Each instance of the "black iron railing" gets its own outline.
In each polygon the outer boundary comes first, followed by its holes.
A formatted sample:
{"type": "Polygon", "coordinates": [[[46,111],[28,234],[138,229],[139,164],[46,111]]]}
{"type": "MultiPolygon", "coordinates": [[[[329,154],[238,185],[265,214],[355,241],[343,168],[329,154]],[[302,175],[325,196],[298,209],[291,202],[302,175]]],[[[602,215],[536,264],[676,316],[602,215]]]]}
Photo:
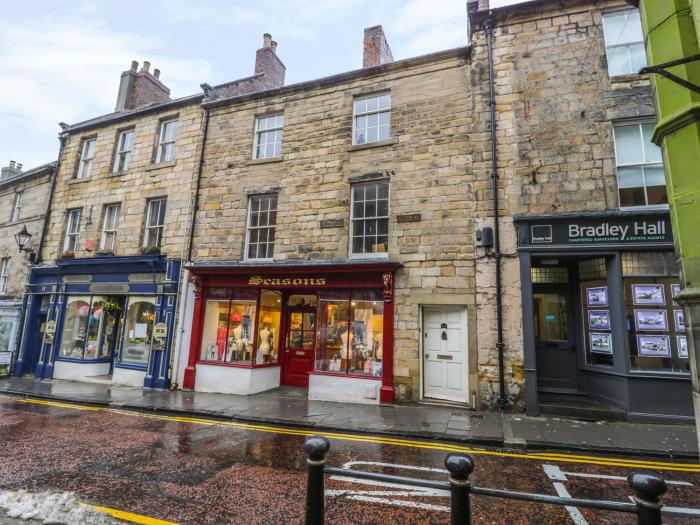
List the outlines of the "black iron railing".
{"type": "Polygon", "coordinates": [[[428,480],[324,466],[331,442],[323,436],[313,436],[306,439],[304,447],[307,454],[308,478],[305,520],[305,525],[323,525],[325,515],[324,498],[325,474],[413,486],[424,488],[445,490],[450,492],[450,512],[452,525],[467,525],[472,523],[471,495],[501,498],[562,506],[595,509],[636,514],[638,525],[662,525],[661,512],[662,504],[660,498],[667,490],[665,481],[658,476],[640,472],[631,474],[627,479],[634,494],[632,497],[633,503],[572,498],[487,488],[472,484],[469,478],[474,469],[474,461],[469,455],[454,453],[448,454],[445,460],[445,466],[450,475],[448,481],[428,480]]]}

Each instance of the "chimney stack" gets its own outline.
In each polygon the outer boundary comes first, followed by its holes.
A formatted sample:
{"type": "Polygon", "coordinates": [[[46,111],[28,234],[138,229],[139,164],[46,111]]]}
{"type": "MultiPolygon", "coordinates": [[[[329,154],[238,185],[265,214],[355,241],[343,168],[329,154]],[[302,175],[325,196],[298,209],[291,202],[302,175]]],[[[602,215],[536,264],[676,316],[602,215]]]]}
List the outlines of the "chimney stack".
{"type": "Polygon", "coordinates": [[[283,63],[276,54],[277,46],[277,42],[273,41],[269,33],[263,34],[263,47],[257,50],[256,55],[255,68],[254,72],[256,75],[261,74],[265,75],[266,79],[266,84],[268,88],[274,88],[283,86],[286,69],[283,63]]]}
{"type": "Polygon", "coordinates": [[[155,69],[153,74],[150,73],[150,62],[144,61],[141,70],[138,72],[138,61],[132,61],[130,69],[121,74],[118,96],[115,111],[126,111],[136,109],[147,105],[164,103],[170,101],[170,90],[159,79],[161,70],[155,69]]]}
{"type": "Polygon", "coordinates": [[[394,60],[388,43],[381,25],[370,27],[364,29],[363,64],[363,68],[372,67],[391,62],[394,60]]]}
{"type": "Polygon", "coordinates": [[[18,163],[16,164],[14,160],[9,161],[9,166],[1,168],[0,173],[0,179],[4,179],[11,176],[15,175],[21,172],[22,164],[18,163]]]}

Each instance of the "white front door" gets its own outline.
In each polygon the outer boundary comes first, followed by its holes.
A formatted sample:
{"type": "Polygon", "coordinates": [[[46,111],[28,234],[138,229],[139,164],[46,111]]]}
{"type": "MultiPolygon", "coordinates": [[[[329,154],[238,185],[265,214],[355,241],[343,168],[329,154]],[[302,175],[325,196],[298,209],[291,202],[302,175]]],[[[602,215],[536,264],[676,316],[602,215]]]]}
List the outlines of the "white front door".
{"type": "Polygon", "coordinates": [[[464,403],[468,402],[467,330],[467,313],[466,308],[454,307],[423,307],[423,393],[425,398],[434,398],[455,401],[464,403]]]}

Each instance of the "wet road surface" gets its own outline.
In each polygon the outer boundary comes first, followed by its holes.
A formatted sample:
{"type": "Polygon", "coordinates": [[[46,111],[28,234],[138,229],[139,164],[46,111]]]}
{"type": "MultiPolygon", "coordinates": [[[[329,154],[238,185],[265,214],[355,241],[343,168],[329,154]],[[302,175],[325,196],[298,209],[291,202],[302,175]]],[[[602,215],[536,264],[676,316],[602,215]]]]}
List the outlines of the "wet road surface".
{"type": "MultiPolygon", "coordinates": [[[[303,523],[306,471],[303,443],[307,431],[89,407],[0,396],[0,490],[71,491],[83,502],[181,524],[281,524],[303,523]]],[[[531,454],[481,450],[472,453],[477,466],[471,480],[480,486],[565,495],[575,497],[629,501],[630,490],[625,479],[632,471],[651,466],[670,483],[664,502],[671,511],[664,514],[664,524],[700,524],[700,511],[686,516],[672,510],[700,508],[700,465],[691,463],[639,458],[571,456],[559,452],[531,454]],[[629,461],[643,462],[632,468],[629,461]]],[[[444,494],[406,487],[376,485],[327,477],[327,524],[447,524],[449,500],[444,494]]],[[[344,434],[332,439],[328,464],[400,475],[446,480],[443,463],[447,451],[464,448],[453,444],[344,434]]],[[[586,510],[573,515],[565,508],[478,497],[473,498],[474,524],[635,524],[633,515],[586,510]]]]}

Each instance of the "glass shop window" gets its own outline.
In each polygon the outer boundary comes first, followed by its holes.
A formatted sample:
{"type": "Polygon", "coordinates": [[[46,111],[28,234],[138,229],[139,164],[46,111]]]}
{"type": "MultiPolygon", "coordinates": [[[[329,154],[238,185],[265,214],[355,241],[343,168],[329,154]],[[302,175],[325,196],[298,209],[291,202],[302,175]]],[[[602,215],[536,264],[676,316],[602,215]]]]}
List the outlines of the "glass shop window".
{"type": "Polygon", "coordinates": [[[634,371],[651,371],[685,373],[690,373],[687,332],[683,308],[673,299],[680,291],[677,265],[672,252],[633,252],[622,253],[626,324],[630,353],[630,368],[634,371]]]}
{"type": "MultiPolygon", "coordinates": [[[[104,343],[104,306],[107,300],[105,297],[68,297],[64,318],[59,353],[60,357],[79,359],[94,359],[106,356],[103,349],[104,343]]],[[[110,354],[107,346],[107,356],[110,354]]]]}
{"type": "Polygon", "coordinates": [[[225,288],[210,288],[207,296],[200,354],[200,360],[224,363],[251,364],[253,357],[254,338],[253,334],[258,292],[254,290],[233,290],[225,288]]]}
{"type": "Polygon", "coordinates": [[[135,296],[129,298],[126,313],[126,323],[122,348],[120,355],[120,362],[135,365],[147,365],[149,358],[151,347],[151,340],[152,332],[155,316],[155,297],[143,297],[135,296]]]}
{"type": "Polygon", "coordinates": [[[325,291],[321,293],[318,310],[319,316],[315,367],[317,371],[324,371],[357,375],[382,376],[383,338],[383,305],[382,292],[378,290],[368,290],[349,293],[344,291],[339,292],[325,291]]]}
{"type": "Polygon", "coordinates": [[[578,262],[578,269],[580,284],[580,293],[582,309],[582,317],[586,363],[593,365],[603,365],[612,366],[614,362],[611,327],[610,304],[608,293],[606,258],[594,258],[578,262]]]}
{"type": "Polygon", "coordinates": [[[258,337],[256,350],[255,363],[258,364],[277,363],[278,359],[279,337],[282,306],[282,297],[281,293],[273,291],[262,291],[260,297],[260,310],[258,324],[258,337]]]}

